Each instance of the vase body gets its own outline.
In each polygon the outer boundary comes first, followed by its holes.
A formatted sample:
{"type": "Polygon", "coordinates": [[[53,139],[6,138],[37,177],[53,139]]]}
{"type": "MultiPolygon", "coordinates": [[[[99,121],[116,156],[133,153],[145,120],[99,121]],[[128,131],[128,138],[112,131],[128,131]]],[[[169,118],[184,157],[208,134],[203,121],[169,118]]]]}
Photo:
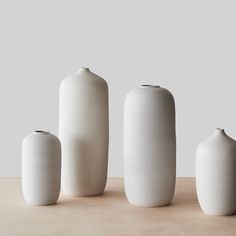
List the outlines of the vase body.
{"type": "Polygon", "coordinates": [[[36,131],[31,134],[25,137],[23,141],[22,148],[22,186],[23,194],[25,199],[29,204],[36,205],[50,205],[56,203],[58,199],[60,191],[61,169],[61,145],[59,139],[53,135],[48,132],[42,131],[36,131]]]}
{"type": "Polygon", "coordinates": [[[74,196],[92,196],[102,194],[106,184],[107,176],[108,154],[109,131],[108,108],[108,87],[106,81],[86,68],[81,68],[78,72],[70,76],[62,81],[60,88],[59,136],[62,144],[62,189],[64,193],[74,196]]]}
{"type": "Polygon", "coordinates": [[[169,91],[158,86],[144,85],[132,90],[126,96],[124,112],[124,170],[125,190],[127,198],[131,204],[138,206],[147,207],[163,206],[169,204],[174,194],[176,174],[176,146],[175,123],[175,106],[173,97],[169,91]]]}
{"type": "Polygon", "coordinates": [[[198,200],[201,208],[206,214],[215,215],[230,215],[235,214],[236,206],[235,199],[236,201],[236,142],[225,134],[224,130],[220,129],[216,129],[212,136],[198,145],[196,152],[196,183],[198,200]]]}

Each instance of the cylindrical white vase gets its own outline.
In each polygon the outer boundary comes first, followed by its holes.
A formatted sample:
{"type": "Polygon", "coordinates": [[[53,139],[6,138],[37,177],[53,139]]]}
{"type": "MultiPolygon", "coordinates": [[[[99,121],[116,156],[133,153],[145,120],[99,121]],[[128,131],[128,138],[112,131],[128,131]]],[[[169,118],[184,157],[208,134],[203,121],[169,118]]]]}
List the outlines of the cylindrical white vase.
{"type": "Polygon", "coordinates": [[[169,91],[159,86],[143,85],[138,88],[131,90],[126,97],[125,103],[124,114],[124,172],[125,189],[126,195],[130,203],[137,206],[148,207],[152,207],[161,206],[169,204],[173,196],[175,187],[176,169],[176,146],[175,123],[175,106],[173,97],[169,91]]]}
{"type": "Polygon", "coordinates": [[[61,167],[61,145],[59,139],[53,135],[48,132],[42,131],[36,131],[24,138],[22,146],[22,185],[23,195],[25,199],[29,204],[36,205],[48,205],[55,204],[58,199],[60,191],[61,167]]]}
{"type": "Polygon", "coordinates": [[[63,80],[60,87],[59,135],[62,145],[62,189],[64,193],[74,196],[92,196],[102,194],[106,184],[107,176],[108,154],[109,129],[108,110],[108,87],[106,81],[97,75],[93,73],[87,68],[81,68],[79,71],[63,80]]]}
{"type": "Polygon", "coordinates": [[[196,152],[196,183],[198,200],[201,208],[206,214],[215,215],[230,215],[235,214],[236,210],[236,142],[231,138],[225,134],[224,130],[219,128],[207,139],[198,145],[196,152]]]}

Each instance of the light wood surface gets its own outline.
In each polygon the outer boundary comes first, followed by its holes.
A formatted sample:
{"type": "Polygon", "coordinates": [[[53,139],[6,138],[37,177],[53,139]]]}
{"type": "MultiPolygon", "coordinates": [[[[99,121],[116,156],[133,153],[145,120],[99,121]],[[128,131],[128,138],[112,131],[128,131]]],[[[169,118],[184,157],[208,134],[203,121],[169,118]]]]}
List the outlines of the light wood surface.
{"type": "Polygon", "coordinates": [[[236,216],[229,216],[225,217],[217,216],[206,216],[200,209],[197,202],[195,188],[195,182],[194,178],[177,178],[175,195],[171,205],[165,207],[155,208],[143,208],[131,206],[125,198],[122,178],[109,178],[105,193],[97,197],[83,198],[69,197],[61,194],[57,205],[38,207],[27,205],[24,201],[21,192],[21,188],[20,179],[14,178],[0,178],[0,236],[21,236],[54,235],[58,236],[99,235],[127,235],[131,236],[144,235],[159,235],[163,236],[168,235],[215,235],[236,235],[236,216]]]}

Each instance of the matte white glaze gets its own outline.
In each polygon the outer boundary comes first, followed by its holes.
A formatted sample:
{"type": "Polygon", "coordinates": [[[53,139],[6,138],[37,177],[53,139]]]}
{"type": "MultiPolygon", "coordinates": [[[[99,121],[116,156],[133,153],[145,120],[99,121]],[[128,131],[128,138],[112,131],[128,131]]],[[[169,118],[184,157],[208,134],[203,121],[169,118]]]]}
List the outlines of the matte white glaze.
{"type": "Polygon", "coordinates": [[[60,191],[61,167],[61,147],[59,139],[53,135],[48,132],[40,131],[36,131],[24,138],[22,146],[22,188],[24,197],[27,202],[33,205],[48,205],[56,203],[58,199],[60,191]]]}
{"type": "Polygon", "coordinates": [[[173,97],[169,91],[159,86],[154,86],[144,85],[130,91],[126,97],[124,112],[124,155],[125,189],[126,195],[130,203],[137,206],[150,207],[161,206],[169,204],[173,196],[175,187],[176,167],[176,147],[175,124],[175,106],[173,97]]]}
{"type": "Polygon", "coordinates": [[[236,143],[233,139],[226,135],[223,129],[218,129],[207,139],[198,145],[196,152],[196,183],[198,200],[201,208],[206,214],[215,215],[230,215],[235,214],[236,208],[236,143]]]}
{"type": "Polygon", "coordinates": [[[62,145],[62,189],[64,193],[75,196],[91,196],[101,194],[104,190],[106,183],[107,175],[108,153],[109,132],[108,109],[108,87],[106,81],[92,72],[87,68],[81,68],[80,70],[62,81],[60,88],[60,102],[59,135],[62,145]]]}

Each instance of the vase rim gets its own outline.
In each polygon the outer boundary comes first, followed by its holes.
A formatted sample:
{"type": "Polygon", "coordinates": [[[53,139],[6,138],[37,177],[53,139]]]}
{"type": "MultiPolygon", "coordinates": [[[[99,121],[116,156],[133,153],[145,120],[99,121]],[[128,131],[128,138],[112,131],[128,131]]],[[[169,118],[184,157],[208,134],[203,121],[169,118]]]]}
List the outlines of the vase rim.
{"type": "Polygon", "coordinates": [[[88,67],[81,67],[79,70],[79,72],[86,71],[90,71],[88,67]]]}
{"type": "Polygon", "coordinates": [[[38,130],[33,131],[36,133],[46,134],[50,133],[48,131],[38,130]]]}
{"type": "Polygon", "coordinates": [[[217,127],[216,130],[219,131],[224,131],[224,129],[220,128],[217,127]]]}
{"type": "Polygon", "coordinates": [[[221,128],[217,128],[219,127],[216,128],[214,133],[217,134],[225,134],[225,130],[221,128]]]}
{"type": "Polygon", "coordinates": [[[161,88],[159,87],[161,86],[157,85],[144,84],[139,86],[142,88],[161,88]]]}

